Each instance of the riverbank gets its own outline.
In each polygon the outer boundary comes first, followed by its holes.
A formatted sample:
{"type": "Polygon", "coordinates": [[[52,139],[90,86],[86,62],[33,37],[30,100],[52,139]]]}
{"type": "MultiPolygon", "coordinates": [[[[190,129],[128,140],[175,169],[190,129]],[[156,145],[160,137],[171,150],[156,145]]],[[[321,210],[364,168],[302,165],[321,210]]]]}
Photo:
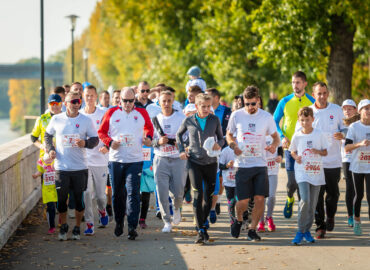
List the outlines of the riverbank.
{"type": "Polygon", "coordinates": [[[13,140],[21,136],[21,134],[10,129],[10,119],[0,119],[0,145],[13,140]]]}

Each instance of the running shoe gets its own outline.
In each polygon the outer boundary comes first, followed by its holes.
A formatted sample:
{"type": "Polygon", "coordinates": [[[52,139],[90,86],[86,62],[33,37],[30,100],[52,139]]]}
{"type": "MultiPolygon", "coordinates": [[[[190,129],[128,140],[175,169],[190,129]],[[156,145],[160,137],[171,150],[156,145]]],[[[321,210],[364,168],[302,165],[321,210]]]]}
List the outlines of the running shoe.
{"type": "Polygon", "coordinates": [[[60,228],[59,235],[58,234],[58,239],[61,241],[66,241],[67,239],[68,226],[68,224],[62,224],[60,228]]]}
{"type": "Polygon", "coordinates": [[[304,235],[302,232],[297,232],[295,237],[292,241],[292,244],[296,245],[300,245],[303,239],[304,235]]]}
{"type": "Polygon", "coordinates": [[[92,223],[86,223],[86,230],[84,231],[84,235],[89,236],[94,235],[94,224],[92,223]]]}
{"type": "Polygon", "coordinates": [[[190,190],[185,194],[185,200],[187,204],[190,204],[192,202],[192,198],[190,190]]]}
{"type": "Polygon", "coordinates": [[[328,231],[333,231],[335,224],[334,218],[327,218],[326,225],[327,232],[328,231]]]}
{"type": "Polygon", "coordinates": [[[204,228],[208,230],[210,226],[209,225],[209,221],[207,218],[206,221],[205,220],[203,227],[204,225],[204,228]]]}
{"type": "Polygon", "coordinates": [[[139,220],[139,225],[141,229],[146,229],[147,227],[146,222],[145,224],[145,219],[141,218],[139,220]]]}
{"type": "Polygon", "coordinates": [[[207,229],[204,228],[203,231],[204,229],[204,238],[205,242],[208,242],[209,238],[209,233],[208,235],[207,229]]]}
{"type": "Polygon", "coordinates": [[[218,214],[219,216],[221,211],[220,207],[220,203],[216,203],[216,207],[215,208],[217,216],[218,214]]]}
{"type": "Polygon", "coordinates": [[[75,226],[72,232],[72,239],[75,240],[80,240],[80,228],[81,227],[75,226]]]}
{"type": "Polygon", "coordinates": [[[258,226],[257,230],[260,234],[262,231],[262,233],[266,231],[265,228],[265,222],[264,221],[260,221],[258,224],[258,226]]]}
{"type": "Polygon", "coordinates": [[[355,222],[354,225],[354,234],[359,236],[362,235],[362,231],[361,224],[360,222],[355,222]]]}
{"type": "Polygon", "coordinates": [[[108,214],[109,220],[109,222],[113,221],[113,216],[112,205],[108,204],[106,206],[106,210],[108,214]]]}
{"type": "Polygon", "coordinates": [[[295,201],[294,197],[290,198],[288,196],[284,209],[284,217],[289,219],[290,218],[291,218],[293,213],[293,209],[294,201],[295,201]]]}
{"type": "Polygon", "coordinates": [[[179,225],[181,221],[181,212],[179,207],[178,209],[176,209],[174,210],[173,219],[173,224],[175,225],[179,225]]]}
{"type": "Polygon", "coordinates": [[[135,240],[136,237],[138,237],[138,234],[135,229],[130,229],[128,233],[128,239],[131,240],[135,240]]]}
{"type": "Polygon", "coordinates": [[[98,211],[99,213],[99,218],[100,216],[99,221],[100,227],[104,227],[108,225],[109,221],[109,218],[105,209],[102,211],[98,211]]]}
{"type": "Polygon", "coordinates": [[[325,238],[326,230],[322,229],[318,229],[316,232],[316,237],[317,239],[321,239],[325,238]]]}
{"type": "Polygon", "coordinates": [[[307,242],[311,243],[315,243],[315,240],[312,236],[310,232],[311,231],[306,231],[303,235],[303,236],[306,241],[307,242]]]}
{"type": "Polygon", "coordinates": [[[261,241],[261,237],[257,234],[255,230],[251,229],[248,231],[248,235],[247,239],[250,241],[261,241]]]}
{"type": "Polygon", "coordinates": [[[198,232],[197,239],[196,237],[195,243],[198,244],[204,244],[205,242],[205,234],[203,229],[200,229],[198,232]]]}
{"type": "Polygon", "coordinates": [[[348,225],[349,227],[353,227],[354,225],[354,221],[353,216],[349,216],[348,219],[348,225]]]}
{"type": "Polygon", "coordinates": [[[48,233],[49,234],[54,234],[56,230],[56,229],[54,226],[53,228],[49,228],[48,233]]]}
{"type": "Polygon", "coordinates": [[[210,214],[209,215],[210,221],[212,224],[216,223],[217,219],[217,215],[215,210],[210,210],[210,214]]]}
{"type": "Polygon", "coordinates": [[[276,226],[275,225],[272,217],[266,217],[266,219],[268,226],[268,231],[273,232],[276,230],[276,226]]]}
{"type": "Polygon", "coordinates": [[[242,225],[242,222],[238,221],[237,221],[233,223],[230,227],[232,237],[237,238],[239,237],[242,225]]]}
{"type": "Polygon", "coordinates": [[[162,230],[163,233],[170,233],[172,229],[172,226],[170,222],[165,222],[164,226],[162,230]]]}
{"type": "Polygon", "coordinates": [[[123,223],[116,223],[116,226],[114,232],[115,236],[119,237],[120,236],[123,234],[123,223]]]}

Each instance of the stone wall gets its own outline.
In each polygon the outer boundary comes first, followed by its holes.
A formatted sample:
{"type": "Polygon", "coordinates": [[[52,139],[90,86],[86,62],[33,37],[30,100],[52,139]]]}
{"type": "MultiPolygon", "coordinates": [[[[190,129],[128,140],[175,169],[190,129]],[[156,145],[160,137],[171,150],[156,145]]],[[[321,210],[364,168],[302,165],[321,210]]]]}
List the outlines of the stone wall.
{"type": "Polygon", "coordinates": [[[39,152],[38,148],[32,145],[29,134],[0,146],[0,248],[4,245],[19,225],[36,204],[40,198],[41,194],[41,189],[40,178],[36,180],[32,179],[32,175],[36,170],[36,163],[38,158],[39,152]]]}

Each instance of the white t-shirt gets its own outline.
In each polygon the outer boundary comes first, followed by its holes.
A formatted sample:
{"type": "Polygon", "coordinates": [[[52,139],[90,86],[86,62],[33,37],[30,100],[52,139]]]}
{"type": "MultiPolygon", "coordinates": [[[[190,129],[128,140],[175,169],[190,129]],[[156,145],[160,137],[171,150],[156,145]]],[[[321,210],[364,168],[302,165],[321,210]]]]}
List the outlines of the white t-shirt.
{"type": "Polygon", "coordinates": [[[303,134],[301,130],[297,132],[293,135],[289,150],[292,152],[297,152],[297,156],[302,156],[302,163],[295,162],[294,168],[295,172],[296,181],[297,183],[306,182],[316,186],[321,185],[325,185],[325,178],[323,168],[323,160],[321,155],[313,154],[310,149],[314,149],[321,150],[328,149],[329,145],[327,141],[327,138],[324,133],[314,128],[310,134],[303,134]]]}
{"type": "MultiPolygon", "coordinates": [[[[235,177],[236,169],[233,165],[233,167],[226,170],[222,170],[223,184],[224,186],[231,187],[235,187],[235,177]]],[[[227,165],[226,164],[233,160],[235,161],[235,155],[233,150],[228,146],[229,147],[227,147],[223,149],[219,158],[219,163],[227,165]]]]}
{"type": "MultiPolygon", "coordinates": [[[[161,113],[157,115],[157,118],[159,123],[162,128],[163,132],[166,134],[169,139],[176,139],[176,134],[184,119],[185,119],[185,115],[178,111],[176,111],[170,116],[165,116],[161,113]]],[[[156,156],[164,157],[179,158],[179,151],[177,147],[173,145],[167,144],[166,145],[162,145],[154,148],[154,152],[156,156]]],[[[154,134],[155,138],[160,138],[160,136],[157,131],[155,127],[155,131],[154,134]]]]}
{"type": "MultiPolygon", "coordinates": [[[[108,164],[109,155],[99,152],[99,149],[105,145],[99,140],[99,143],[95,148],[91,149],[86,149],[87,156],[88,162],[88,166],[107,166],[108,164]]],[[[92,120],[94,127],[96,131],[99,129],[102,119],[105,113],[105,109],[97,107],[96,108],[95,112],[91,114],[87,114],[84,109],[80,110],[80,113],[88,117],[92,120]]]]}
{"type": "MultiPolygon", "coordinates": [[[[266,150],[267,165],[268,171],[268,175],[278,175],[279,169],[279,163],[275,161],[278,155],[277,150],[272,154],[271,152],[267,151],[266,150]]],[[[266,144],[267,146],[273,143],[273,138],[269,135],[270,136],[266,136],[266,144]]]]}
{"type": "Polygon", "coordinates": [[[271,135],[276,132],[277,132],[276,125],[272,116],[267,112],[259,108],[255,114],[249,114],[243,107],[231,114],[227,130],[236,136],[238,146],[244,153],[237,157],[236,156],[235,167],[247,168],[256,167],[266,167],[267,163],[265,147],[266,147],[266,135],[271,135]]]}
{"type": "Polygon", "coordinates": [[[86,148],[79,148],[75,143],[75,139],[78,138],[85,140],[90,137],[96,137],[98,136],[91,119],[80,113],[79,113],[77,117],[69,118],[65,112],[57,115],[53,116],[46,130],[47,134],[53,135],[56,139],[56,153],[55,170],[72,171],[82,170],[87,169],[88,166],[86,152],[86,148]]]}
{"type": "Polygon", "coordinates": [[[318,129],[322,131],[326,137],[329,144],[328,152],[327,156],[323,157],[323,164],[324,168],[338,168],[342,166],[341,151],[341,140],[334,139],[333,134],[342,131],[345,127],[343,121],[344,116],[341,108],[337,104],[328,103],[327,107],[323,109],[317,109],[314,104],[310,106],[313,110],[314,116],[313,128],[318,129]]]}
{"type": "MultiPolygon", "coordinates": [[[[364,146],[357,148],[352,151],[352,156],[349,170],[355,173],[363,173],[367,174],[370,173],[370,146],[364,146]]],[[[370,125],[365,125],[359,121],[356,122],[351,124],[348,131],[346,138],[352,140],[354,144],[358,143],[366,139],[370,140],[370,125]]]]}
{"type": "Polygon", "coordinates": [[[207,89],[206,83],[202,78],[198,78],[196,79],[192,79],[187,82],[186,87],[186,92],[188,92],[190,86],[192,86],[196,85],[200,87],[203,92],[207,89]]]}
{"type": "MultiPolygon", "coordinates": [[[[152,103],[147,106],[146,109],[148,113],[150,118],[152,118],[158,115],[162,110],[159,104],[156,102],[157,103],[152,103]]],[[[182,107],[180,103],[178,101],[174,101],[173,106],[172,106],[175,110],[180,112],[182,111],[182,107]]]]}

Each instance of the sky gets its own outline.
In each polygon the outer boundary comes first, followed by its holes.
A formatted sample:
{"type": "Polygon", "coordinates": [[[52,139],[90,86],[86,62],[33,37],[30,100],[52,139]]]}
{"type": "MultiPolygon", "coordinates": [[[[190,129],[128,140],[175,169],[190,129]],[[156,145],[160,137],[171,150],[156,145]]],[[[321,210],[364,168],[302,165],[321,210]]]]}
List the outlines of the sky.
{"type": "MultiPolygon", "coordinates": [[[[22,59],[34,57],[40,57],[40,0],[0,0],[0,63],[15,63],[22,59]]],[[[75,38],[78,37],[89,24],[89,20],[92,13],[98,0],[44,0],[44,56],[46,61],[52,55],[59,51],[67,48],[71,43],[71,34],[70,30],[71,26],[70,19],[64,17],[73,14],[78,15],[75,32],[75,38]]]]}

